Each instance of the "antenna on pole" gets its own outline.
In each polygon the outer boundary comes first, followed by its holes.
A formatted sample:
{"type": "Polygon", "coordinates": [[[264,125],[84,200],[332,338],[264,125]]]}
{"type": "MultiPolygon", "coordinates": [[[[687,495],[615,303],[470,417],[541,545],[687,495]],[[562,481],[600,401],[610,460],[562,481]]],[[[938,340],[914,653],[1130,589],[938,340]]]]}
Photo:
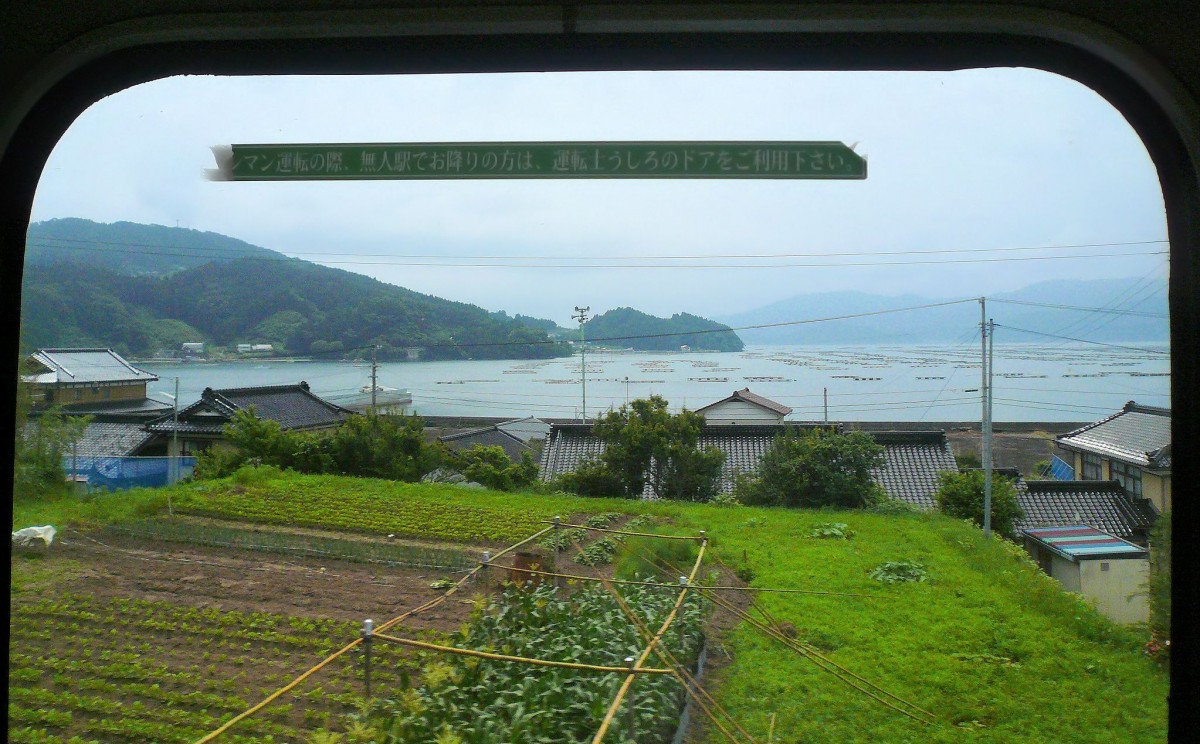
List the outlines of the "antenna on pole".
{"type": "Polygon", "coordinates": [[[588,314],[590,307],[580,307],[576,306],[574,309],[577,314],[570,317],[579,322],[580,326],[581,356],[581,368],[582,422],[586,423],[586,352],[585,325],[588,320],[588,314]]]}

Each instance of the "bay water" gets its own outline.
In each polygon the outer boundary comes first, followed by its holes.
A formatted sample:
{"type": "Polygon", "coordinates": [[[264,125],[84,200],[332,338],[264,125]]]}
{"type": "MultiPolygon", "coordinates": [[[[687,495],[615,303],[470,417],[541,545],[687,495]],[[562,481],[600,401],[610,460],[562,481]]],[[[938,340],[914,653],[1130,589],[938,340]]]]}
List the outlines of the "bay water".
{"type": "MultiPolygon", "coordinates": [[[[588,350],[585,369],[579,356],[548,360],[380,362],[377,373],[378,385],[410,392],[413,401],[400,410],[430,416],[580,418],[586,405],[588,419],[634,398],[663,395],[674,408],[698,409],[744,388],[793,408],[790,421],[968,422],[980,420],[981,350],[977,342],[973,345],[848,346],[753,346],[741,352],[628,352],[588,350]]],[[[1170,359],[1167,345],[1136,342],[1104,346],[1020,344],[998,344],[994,351],[994,422],[1093,421],[1118,410],[1128,401],[1170,407],[1170,359]]],[[[198,399],[202,390],[307,382],[315,394],[341,405],[360,406],[369,401],[370,363],[260,359],[222,362],[138,362],[138,366],[159,376],[149,392],[174,394],[175,378],[179,379],[181,407],[198,399]]]]}

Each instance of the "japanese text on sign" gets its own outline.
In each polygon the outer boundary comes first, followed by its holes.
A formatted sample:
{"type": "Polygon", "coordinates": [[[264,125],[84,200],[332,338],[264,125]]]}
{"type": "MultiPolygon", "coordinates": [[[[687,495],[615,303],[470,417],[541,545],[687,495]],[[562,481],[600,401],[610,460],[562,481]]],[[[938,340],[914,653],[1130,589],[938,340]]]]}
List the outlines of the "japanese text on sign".
{"type": "Polygon", "coordinates": [[[867,162],[842,142],[657,142],[615,143],[553,142],[549,143],[451,143],[328,145],[234,145],[218,157],[217,179],[230,180],[474,179],[479,178],[652,178],[865,179],[867,162]]]}

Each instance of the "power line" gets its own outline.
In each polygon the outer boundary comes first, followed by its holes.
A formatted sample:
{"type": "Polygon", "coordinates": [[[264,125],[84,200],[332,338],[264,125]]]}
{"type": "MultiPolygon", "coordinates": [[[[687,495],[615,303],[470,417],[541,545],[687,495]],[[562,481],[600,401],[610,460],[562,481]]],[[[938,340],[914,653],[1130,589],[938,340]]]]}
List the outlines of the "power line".
{"type": "Polygon", "coordinates": [[[1168,318],[1168,314],[1133,311],[1110,308],[1100,308],[1025,301],[989,298],[990,302],[1007,304],[1031,306],[1055,309],[1087,312],[1092,313],[1102,313],[1153,318],[1168,318]]]}
{"type": "Polygon", "coordinates": [[[1170,355],[1170,351],[1148,349],[1094,341],[1029,330],[1007,325],[996,323],[995,326],[1030,334],[1096,345],[1134,351],[1151,354],[1155,354],[1170,355]]]}
{"type": "MultiPolygon", "coordinates": [[[[1119,295],[1104,305],[1105,308],[1118,307],[1136,292],[1139,292],[1146,288],[1153,287],[1158,283],[1155,275],[1161,271],[1162,266],[1156,266],[1136,280],[1119,295]],[[1144,281],[1145,285],[1140,288],[1144,281]]],[[[1076,332],[1075,329],[1083,330],[1088,324],[1091,319],[1085,316],[1079,318],[1053,332],[1063,334],[1069,332],[1076,332]]]]}
{"type": "MultiPolygon", "coordinates": [[[[465,261],[368,261],[322,259],[319,264],[366,266],[490,268],[543,269],[746,269],[852,267],[863,266],[892,266],[1058,260],[1111,257],[1128,257],[1168,255],[1170,251],[1144,251],[1138,252],[1077,254],[1058,256],[1034,256],[902,261],[879,261],[800,263],[729,264],[658,264],[636,263],[586,264],[564,263],[543,264],[531,263],[510,263],[518,259],[502,257],[488,258],[486,263],[469,259],[465,261]]],[[[281,255],[277,258],[254,256],[241,256],[240,260],[271,262],[291,262],[318,263],[281,255]]],[[[189,258],[212,258],[201,254],[158,251],[138,251],[143,255],[152,255],[189,258]]],[[[90,250],[110,252],[102,248],[45,245],[41,247],[77,250],[90,250]]],[[[547,256],[540,260],[564,260],[560,257],[547,256]]],[[[827,255],[831,257],[839,254],[796,254],[818,256],[827,255]]],[[[882,255],[878,253],[845,254],[848,255],[882,255]]],[[[594,256],[579,260],[596,260],[594,256]]]]}
{"type": "MultiPolygon", "coordinates": [[[[746,254],[742,253],[726,254],[640,255],[609,256],[606,260],[646,259],[651,260],[684,260],[750,258],[768,259],[775,258],[834,257],[888,255],[912,255],[1059,250],[1150,245],[1169,243],[1166,239],[1072,244],[1059,244],[1017,247],[942,249],[883,251],[866,251],[801,253],[746,254]]],[[[447,258],[487,260],[495,259],[534,260],[589,260],[595,257],[573,257],[554,255],[517,255],[513,256],[479,255],[448,256],[444,254],[340,253],[307,251],[288,251],[293,255],[407,258],[447,258]]],[[[166,248],[228,254],[236,256],[245,255],[245,249],[214,246],[187,246],[165,243],[143,243],[56,237],[43,237],[36,240],[91,245],[105,245],[125,247],[166,248]]],[[[75,246],[59,246],[40,243],[41,247],[67,249],[75,246]]]]}

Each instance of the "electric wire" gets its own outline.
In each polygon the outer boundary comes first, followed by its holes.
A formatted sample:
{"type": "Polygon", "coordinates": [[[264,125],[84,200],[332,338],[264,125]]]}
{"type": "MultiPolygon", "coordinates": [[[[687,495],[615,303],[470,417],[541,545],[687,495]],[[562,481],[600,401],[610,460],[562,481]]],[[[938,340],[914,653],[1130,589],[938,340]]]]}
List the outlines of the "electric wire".
{"type": "Polygon", "coordinates": [[[1065,340],[1133,351],[1149,354],[1154,354],[1169,355],[1171,351],[1158,350],[1101,342],[1071,337],[1064,336],[1026,329],[999,323],[993,325],[998,328],[1003,328],[1029,334],[1060,339],[1065,340]]]}
{"type": "MultiPolygon", "coordinates": [[[[1126,241],[991,248],[931,249],[914,249],[902,250],[770,253],[681,254],[606,256],[604,260],[695,260],[752,258],[757,259],[872,256],[877,255],[920,255],[1060,250],[1157,245],[1169,243],[1166,239],[1126,241]]],[[[142,243],[127,241],[111,241],[47,236],[32,239],[28,243],[38,247],[71,250],[93,245],[198,251],[200,255],[189,257],[208,257],[203,254],[224,254],[236,257],[252,257],[244,249],[214,246],[187,246],[165,243],[142,243]],[[57,245],[44,241],[53,241],[69,245],[57,245]]],[[[557,261],[594,260],[598,257],[573,257],[547,254],[502,256],[493,254],[475,255],[421,254],[299,251],[290,250],[290,256],[347,256],[359,258],[453,259],[476,260],[553,260],[557,261]]],[[[144,252],[148,255],[176,255],[150,252],[144,252]]],[[[265,251],[271,250],[255,246],[249,247],[265,251]]],[[[291,257],[280,253],[284,259],[291,257]]]]}

